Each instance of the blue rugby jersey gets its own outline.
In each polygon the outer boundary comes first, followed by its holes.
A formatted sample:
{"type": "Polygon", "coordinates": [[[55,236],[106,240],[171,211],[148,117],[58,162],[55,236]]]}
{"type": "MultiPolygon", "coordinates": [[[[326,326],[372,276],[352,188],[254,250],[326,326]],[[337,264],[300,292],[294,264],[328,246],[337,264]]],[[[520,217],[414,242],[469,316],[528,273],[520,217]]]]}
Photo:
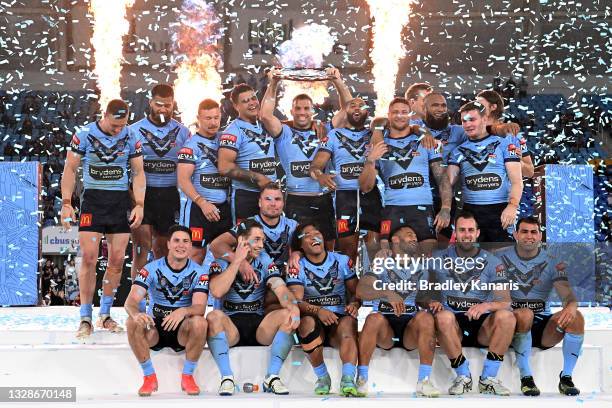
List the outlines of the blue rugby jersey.
{"type": "Polygon", "coordinates": [[[208,275],[200,265],[189,259],[184,268],[179,271],[173,270],[168,263],[166,257],[162,257],[147,264],[139,271],[133,284],[140,286],[148,291],[150,300],[152,304],[151,309],[155,317],[164,317],[176,309],[182,307],[188,307],[192,305],[192,297],[195,292],[202,292],[208,294],[208,275]]]}
{"type": "Polygon", "coordinates": [[[449,125],[446,129],[438,130],[427,128],[434,138],[442,143],[442,150],[441,154],[443,159],[443,163],[447,164],[452,151],[461,144],[468,140],[468,138],[462,126],[458,125],[449,125]]]}
{"type": "Polygon", "coordinates": [[[310,165],[319,147],[319,139],[314,129],[303,130],[294,128],[283,123],[281,133],[275,140],[276,149],[286,175],[286,185],[289,193],[320,193],[322,190],[318,182],[310,177],[310,165]]]}
{"type": "Polygon", "coordinates": [[[433,201],[430,182],[430,163],[442,160],[442,156],[432,149],[425,149],[420,142],[420,137],[412,134],[399,138],[390,138],[387,130],[384,139],[389,151],[378,161],[380,175],[385,185],[384,194],[385,205],[432,205],[433,201]]]}
{"type": "Polygon", "coordinates": [[[85,189],[94,189],[120,191],[127,191],[129,181],[128,176],[129,160],[142,154],[142,145],[138,138],[130,134],[126,126],[117,136],[113,136],[103,131],[97,122],[93,122],[84,126],[72,137],[70,150],[82,156],[83,172],[83,183],[85,189]]]}
{"type": "MultiPolygon", "coordinates": [[[[272,181],[276,181],[277,177],[276,170],[277,163],[275,155],[275,151],[274,140],[260,122],[253,124],[238,118],[228,125],[221,133],[219,141],[219,149],[225,148],[233,150],[237,153],[236,160],[236,164],[242,169],[262,174],[269,178],[272,181]]],[[[232,188],[256,192],[260,190],[256,185],[246,182],[238,180],[232,180],[232,188]]]]}
{"type": "MultiPolygon", "coordinates": [[[[277,225],[273,226],[266,224],[259,214],[248,218],[256,221],[262,226],[265,237],[264,248],[266,253],[270,256],[281,271],[284,271],[285,265],[288,261],[290,244],[298,222],[285,216],[281,216],[277,225]]],[[[229,232],[235,237],[240,229],[244,228],[244,224],[240,223],[232,228],[229,232]]]]}
{"type": "Polygon", "coordinates": [[[455,246],[450,246],[446,249],[434,252],[434,258],[439,258],[444,262],[440,265],[436,264],[432,270],[435,271],[436,277],[435,282],[442,283],[467,284],[464,288],[453,288],[441,291],[442,297],[442,303],[446,309],[455,312],[464,312],[476,304],[493,301],[492,290],[481,290],[478,284],[508,284],[505,268],[500,260],[491,253],[481,249],[475,256],[471,257],[475,262],[465,266],[465,260],[469,258],[463,258],[457,255],[455,246]],[[481,263],[476,262],[480,257],[481,263]]]}
{"type": "Polygon", "coordinates": [[[171,187],[177,185],[176,172],[176,165],[178,161],[177,155],[179,150],[190,137],[190,130],[173,118],[163,125],[157,125],[151,121],[147,116],[129,126],[129,131],[142,141],[144,160],[144,168],[146,175],[147,186],[154,187],[171,187]]]}
{"type": "MultiPolygon", "coordinates": [[[[221,298],[215,301],[215,308],[222,310],[225,314],[230,315],[241,313],[256,313],[260,315],[264,313],[264,301],[267,288],[267,281],[272,277],[281,277],[280,271],[276,265],[266,253],[262,251],[258,257],[251,262],[252,266],[259,279],[259,283],[251,282],[244,282],[241,277],[240,273],[237,273],[235,280],[227,293],[221,298]]],[[[223,259],[218,259],[210,264],[209,273],[211,278],[216,274],[224,273],[230,263],[223,259]]]]}
{"type": "Polygon", "coordinates": [[[457,147],[453,152],[449,160],[449,165],[459,166],[464,203],[480,205],[507,203],[510,189],[510,185],[505,165],[508,162],[520,162],[520,142],[514,137],[502,137],[494,135],[488,135],[482,139],[476,141],[468,140],[457,147]]]}
{"type": "Polygon", "coordinates": [[[217,204],[222,203],[227,201],[228,193],[230,182],[229,178],[220,175],[217,166],[218,135],[213,138],[208,138],[196,132],[178,152],[178,159],[179,163],[194,164],[194,171],[192,175],[192,182],[198,194],[205,198],[208,201],[217,204]]]}
{"type": "Polygon", "coordinates": [[[304,300],[314,305],[320,306],[328,310],[342,315],[346,314],[345,307],[347,304],[347,290],[345,285],[345,281],[358,278],[357,277],[353,268],[352,262],[348,256],[334,252],[328,252],[325,260],[320,264],[315,264],[309,261],[306,257],[302,257],[300,261],[300,269],[297,273],[289,271],[286,278],[287,286],[296,285],[300,285],[304,286],[304,300]]]}
{"type": "Polygon", "coordinates": [[[371,133],[370,129],[366,128],[359,130],[354,130],[347,128],[337,128],[331,130],[325,139],[321,143],[320,150],[329,152],[331,155],[332,168],[336,175],[334,181],[337,186],[337,190],[359,190],[358,180],[364,166],[366,146],[370,143],[371,137],[371,133]]]}
{"type": "Polygon", "coordinates": [[[508,278],[518,285],[518,290],[511,290],[512,304],[512,308],[529,308],[535,313],[540,313],[551,314],[549,298],[555,282],[568,280],[565,268],[565,263],[555,258],[542,247],[537,255],[531,259],[521,258],[516,251],[515,245],[501,250],[496,253],[503,263],[507,272],[508,278]]]}

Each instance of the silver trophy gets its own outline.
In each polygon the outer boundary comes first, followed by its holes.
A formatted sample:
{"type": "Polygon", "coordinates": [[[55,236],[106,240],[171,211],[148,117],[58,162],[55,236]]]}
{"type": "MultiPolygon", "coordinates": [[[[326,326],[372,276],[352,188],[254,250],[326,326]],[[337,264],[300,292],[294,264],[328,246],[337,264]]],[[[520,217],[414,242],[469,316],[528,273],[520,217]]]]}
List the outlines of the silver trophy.
{"type": "Polygon", "coordinates": [[[276,78],[284,80],[299,81],[307,81],[311,82],[320,81],[326,81],[332,79],[332,77],[326,73],[325,68],[283,68],[278,71],[275,75],[276,78]]]}

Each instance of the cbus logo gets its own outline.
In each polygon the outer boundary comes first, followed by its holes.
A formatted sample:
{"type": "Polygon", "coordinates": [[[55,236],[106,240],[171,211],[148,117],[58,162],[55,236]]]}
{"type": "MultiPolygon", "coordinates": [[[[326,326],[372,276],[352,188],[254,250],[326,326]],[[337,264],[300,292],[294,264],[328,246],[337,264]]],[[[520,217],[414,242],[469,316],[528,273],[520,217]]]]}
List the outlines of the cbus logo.
{"type": "Polygon", "coordinates": [[[202,241],[203,239],[203,228],[201,227],[191,227],[190,229],[191,231],[192,241],[202,241]]]}
{"type": "Polygon", "coordinates": [[[87,213],[85,214],[81,214],[80,219],[80,224],[78,224],[82,227],[88,227],[92,225],[92,215],[91,213],[87,213]]]}
{"type": "Polygon", "coordinates": [[[338,233],[345,233],[349,231],[349,223],[347,219],[338,219],[337,222],[337,229],[338,233]]]}

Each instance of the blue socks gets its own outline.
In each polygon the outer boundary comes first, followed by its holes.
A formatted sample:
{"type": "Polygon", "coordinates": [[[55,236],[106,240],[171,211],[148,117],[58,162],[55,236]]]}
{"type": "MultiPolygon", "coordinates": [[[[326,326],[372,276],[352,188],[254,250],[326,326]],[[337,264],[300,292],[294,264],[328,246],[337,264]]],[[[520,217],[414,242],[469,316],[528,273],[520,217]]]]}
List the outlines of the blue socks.
{"type": "Polygon", "coordinates": [[[271,345],[269,366],[268,371],[268,375],[278,375],[283,363],[287,357],[290,351],[293,344],[293,338],[290,333],[286,333],[279,330],[274,337],[271,345]]]}
{"type": "Polygon", "coordinates": [[[91,321],[92,317],[93,305],[91,304],[81,304],[80,307],[80,315],[81,319],[85,318],[89,318],[91,321]]]}
{"type": "Polygon", "coordinates": [[[419,382],[426,378],[430,376],[432,369],[432,365],[421,364],[419,365],[418,374],[418,380],[419,382]]]}
{"type": "Polygon", "coordinates": [[[319,378],[329,375],[326,367],[325,363],[322,363],[322,364],[316,367],[313,367],[315,375],[319,378]]]}
{"type": "Polygon", "coordinates": [[[513,338],[512,345],[515,351],[518,366],[520,373],[521,378],[529,376],[533,376],[532,375],[529,358],[530,360],[532,345],[532,337],[530,329],[527,333],[515,333],[513,338]]]}
{"type": "Polygon", "coordinates": [[[355,377],[356,370],[356,366],[354,364],[350,363],[344,363],[342,367],[342,376],[349,376],[354,379],[355,377]]]}
{"type": "Polygon", "coordinates": [[[368,374],[369,366],[366,366],[361,365],[357,366],[358,377],[360,377],[364,379],[366,382],[368,379],[368,374]]]}
{"type": "Polygon", "coordinates": [[[496,377],[504,357],[503,355],[497,354],[489,351],[485,360],[482,373],[480,378],[494,378],[496,377]]]}
{"type": "Polygon", "coordinates": [[[564,361],[562,376],[571,376],[576,364],[578,358],[581,352],[581,349],[585,335],[581,334],[565,333],[563,340],[562,348],[564,361]]]}
{"type": "Polygon", "coordinates": [[[114,301],[114,296],[109,296],[103,295],[100,300],[100,307],[99,314],[102,315],[109,315],[112,306],[114,301]]]}
{"type": "Polygon", "coordinates": [[[144,313],[146,313],[146,301],[147,300],[143,299],[139,302],[138,306],[139,312],[144,313]]]}
{"type": "Polygon", "coordinates": [[[149,357],[149,359],[142,363],[140,363],[141,368],[144,376],[148,376],[156,373],[155,372],[155,371],[151,360],[149,357]]]}
{"type": "Polygon", "coordinates": [[[193,375],[193,373],[197,364],[197,361],[191,361],[186,359],[184,365],[182,373],[185,374],[189,375],[193,375]]]}
{"type": "Polygon", "coordinates": [[[217,365],[222,377],[227,376],[232,376],[233,373],[230,367],[229,352],[229,347],[226,336],[225,332],[221,332],[214,336],[208,338],[208,344],[214,359],[217,365]]]}
{"type": "Polygon", "coordinates": [[[463,376],[470,377],[471,375],[469,369],[469,362],[462,353],[458,357],[454,358],[449,358],[451,363],[451,367],[456,371],[457,376],[463,376]]]}

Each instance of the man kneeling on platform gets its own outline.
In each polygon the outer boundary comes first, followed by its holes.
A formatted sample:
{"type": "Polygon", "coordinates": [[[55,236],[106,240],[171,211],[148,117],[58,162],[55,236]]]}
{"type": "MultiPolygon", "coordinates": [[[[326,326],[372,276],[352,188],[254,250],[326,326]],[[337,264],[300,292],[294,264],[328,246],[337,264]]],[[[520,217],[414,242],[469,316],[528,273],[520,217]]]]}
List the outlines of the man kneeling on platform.
{"type": "Polygon", "coordinates": [[[138,273],[124,307],[128,313],[127,328],[129,344],[140,364],[144,375],[144,382],[138,392],[139,396],[150,396],[158,387],[157,379],[150,356],[149,349],[160,350],[165,347],[170,347],[177,352],[186,350],[186,358],[182,374],[181,389],[190,395],[199,395],[200,389],[192,376],[206,341],[207,323],[204,317],[208,296],[208,276],[200,265],[188,259],[192,249],[191,232],[187,227],[176,225],[169,228],[168,255],[146,264],[138,273]],[[139,302],[144,299],[148,290],[152,315],[139,312],[139,302]]]}
{"type": "Polygon", "coordinates": [[[208,344],[222,377],[219,389],[219,395],[230,395],[234,393],[235,385],[229,358],[229,346],[252,346],[271,345],[271,352],[267,375],[264,381],[264,391],[282,395],[288,394],[289,390],[282,382],[279,376],[280,370],[293,344],[292,332],[297,328],[300,322],[300,313],[293,296],[287,288],[275,263],[264,250],[265,237],[262,225],[251,219],[247,219],[237,233],[237,244],[233,261],[229,263],[221,258],[211,263],[209,271],[211,295],[220,300],[214,310],[207,315],[209,330],[208,344]],[[264,299],[268,288],[272,290],[278,299],[282,308],[271,311],[264,316],[264,299]],[[250,263],[257,279],[247,282],[237,271],[244,260],[250,263]]]}
{"type": "Polygon", "coordinates": [[[418,349],[420,360],[416,395],[427,397],[438,397],[440,393],[430,380],[435,347],[435,325],[433,315],[426,310],[417,311],[418,290],[420,281],[428,281],[428,270],[417,260],[422,252],[414,229],[406,225],[398,228],[390,234],[394,263],[385,262],[385,267],[381,266],[379,261],[386,261],[386,258],[375,258],[373,266],[360,281],[357,290],[357,296],[363,300],[373,300],[373,309],[366,319],[359,338],[359,360],[357,386],[359,394],[366,396],[368,387],[368,367],[376,346],[389,351],[395,347],[402,347],[408,351],[418,349]]]}

